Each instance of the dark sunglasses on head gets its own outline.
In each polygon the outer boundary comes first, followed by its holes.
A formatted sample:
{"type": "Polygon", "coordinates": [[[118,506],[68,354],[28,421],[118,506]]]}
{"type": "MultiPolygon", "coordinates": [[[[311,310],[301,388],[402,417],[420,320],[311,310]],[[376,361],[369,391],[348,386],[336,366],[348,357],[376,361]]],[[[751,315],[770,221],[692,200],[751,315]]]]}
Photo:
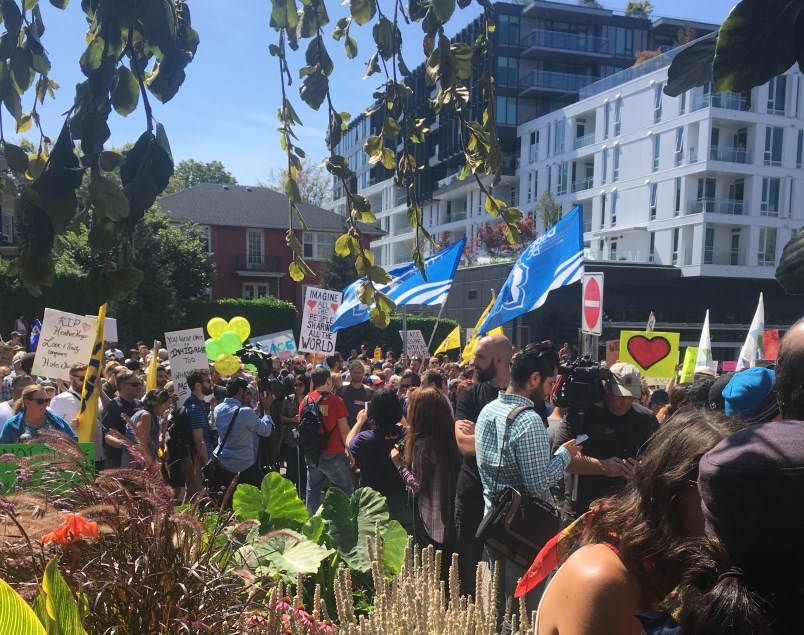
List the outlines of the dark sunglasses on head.
{"type": "Polygon", "coordinates": [[[50,404],[51,400],[50,398],[34,398],[26,397],[26,400],[34,402],[41,406],[50,404]]]}

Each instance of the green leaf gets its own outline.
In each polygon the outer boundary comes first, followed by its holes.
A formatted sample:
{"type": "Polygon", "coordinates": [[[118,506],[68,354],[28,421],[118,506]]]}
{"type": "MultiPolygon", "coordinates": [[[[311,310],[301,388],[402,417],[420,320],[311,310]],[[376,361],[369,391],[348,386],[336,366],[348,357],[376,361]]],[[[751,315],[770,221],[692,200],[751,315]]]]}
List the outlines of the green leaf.
{"type": "Polygon", "coordinates": [[[384,60],[388,60],[392,58],[394,54],[399,52],[402,40],[401,33],[397,27],[387,18],[382,16],[375,25],[372,30],[373,37],[379,54],[384,60]]]}
{"type": "MultiPolygon", "coordinates": [[[[385,168],[389,170],[393,170],[396,166],[396,156],[393,150],[389,148],[383,148],[381,153],[380,160],[382,164],[385,168]]],[[[373,221],[365,221],[368,222],[375,222],[373,221]]]]}
{"type": "Polygon", "coordinates": [[[374,17],[376,10],[375,0],[351,0],[349,4],[351,16],[357,24],[362,26],[369,22],[374,17]]]}
{"type": "Polygon", "coordinates": [[[0,578],[0,604],[3,608],[0,612],[0,632],[17,635],[47,635],[47,631],[39,620],[36,614],[22,597],[8,584],[0,578]]]}
{"type": "Polygon", "coordinates": [[[109,284],[111,291],[109,300],[118,301],[123,300],[131,294],[142,282],[144,278],[143,272],[133,267],[110,271],[108,274],[109,284]]]}
{"type": "Polygon", "coordinates": [[[39,0],[23,0],[23,7],[24,11],[30,11],[36,6],[37,6],[39,0]]]}
{"type": "Polygon", "coordinates": [[[376,163],[380,160],[383,147],[383,142],[381,137],[377,135],[378,136],[370,136],[366,138],[363,146],[363,150],[369,157],[372,163],[376,163]]]}
{"type": "Polygon", "coordinates": [[[155,70],[148,75],[145,83],[149,90],[160,102],[165,103],[173,98],[183,83],[186,77],[185,68],[189,60],[183,52],[166,54],[161,62],[157,64],[155,70]]]}
{"type": "Polygon", "coordinates": [[[4,145],[4,154],[7,165],[11,170],[20,174],[24,174],[28,167],[28,157],[24,150],[20,147],[11,143],[5,142],[4,145]]]}
{"type": "Polygon", "coordinates": [[[456,0],[433,0],[432,7],[435,16],[442,22],[447,22],[452,15],[455,9],[456,0]]]}
{"type": "Polygon", "coordinates": [[[365,281],[359,286],[357,295],[360,302],[363,304],[368,306],[372,304],[375,295],[375,291],[373,285],[369,281],[365,281]]]}
{"type": "Polygon", "coordinates": [[[87,635],[80,618],[76,601],[70,589],[59,571],[56,563],[57,559],[53,557],[45,568],[40,591],[45,597],[45,604],[48,615],[58,630],[59,635],[87,635]]]}
{"type": "Polygon", "coordinates": [[[113,181],[99,174],[95,174],[91,180],[88,189],[88,201],[92,206],[95,211],[100,213],[112,220],[117,221],[121,220],[129,215],[130,210],[128,200],[120,187],[113,181]]]}
{"type": "Polygon", "coordinates": [[[383,285],[388,284],[392,281],[391,277],[386,270],[382,267],[378,265],[373,265],[370,269],[367,275],[368,277],[373,283],[383,285]]]}
{"type": "Polygon", "coordinates": [[[351,253],[351,236],[348,234],[344,234],[337,239],[335,243],[334,250],[337,255],[344,257],[348,257],[351,253]]]}
{"type": "Polygon", "coordinates": [[[142,35],[148,43],[159,48],[164,53],[170,50],[176,37],[177,26],[173,0],[150,0],[142,4],[145,6],[140,10],[140,22],[142,26],[142,35]]]}
{"type": "Polygon", "coordinates": [[[352,36],[347,36],[344,43],[344,48],[348,59],[354,59],[358,53],[358,49],[356,40],[352,36]]]}
{"type": "Polygon", "coordinates": [[[501,205],[501,201],[498,200],[491,196],[486,196],[485,202],[484,206],[486,210],[491,216],[495,217],[499,216],[501,205]]]}
{"type": "Polygon", "coordinates": [[[472,50],[470,46],[464,43],[453,43],[450,48],[451,51],[456,64],[458,78],[462,80],[466,80],[470,79],[472,70],[472,50]]]}
{"type": "Polygon", "coordinates": [[[387,527],[382,534],[382,565],[387,575],[397,575],[401,572],[404,562],[405,552],[409,537],[407,532],[403,526],[396,520],[390,520],[387,527]]]}
{"type": "Polygon", "coordinates": [[[64,9],[68,6],[69,0],[50,0],[51,5],[60,9],[64,9]]]}
{"type": "Polygon", "coordinates": [[[324,72],[319,69],[305,77],[300,88],[300,95],[303,101],[315,110],[318,110],[326,97],[329,87],[329,81],[324,72]]]}
{"type": "Polygon", "coordinates": [[[325,529],[326,529],[324,520],[319,515],[315,515],[308,518],[308,519],[302,527],[301,532],[304,536],[316,543],[321,544],[325,535],[325,529]]]}
{"type": "Polygon", "coordinates": [[[117,70],[117,81],[112,94],[112,104],[116,112],[125,117],[137,108],[139,97],[139,84],[135,76],[127,67],[120,65],[117,70]]]}
{"type": "Polygon", "coordinates": [[[301,196],[299,187],[296,179],[292,178],[289,175],[285,180],[284,187],[284,191],[290,202],[297,204],[301,202],[301,196]]]}
{"type": "Polygon", "coordinates": [[[236,555],[246,567],[254,570],[256,575],[269,577],[280,576],[287,582],[295,581],[298,575],[312,574],[318,571],[321,561],[330,556],[335,550],[328,549],[297,533],[285,530],[280,534],[240,548],[236,555]]]}
{"type": "Polygon", "coordinates": [[[319,66],[326,76],[331,75],[334,69],[334,65],[326,49],[323,38],[318,34],[308,45],[305,55],[306,64],[312,67],[319,66]]]}
{"type": "Polygon", "coordinates": [[[663,92],[668,95],[675,97],[688,90],[712,81],[712,65],[715,53],[717,32],[714,32],[692,43],[686,48],[678,53],[672,61],[668,69],[668,80],[663,92]]]}
{"type": "Polygon", "coordinates": [[[55,267],[52,258],[48,256],[40,255],[42,256],[20,256],[19,273],[21,282],[26,286],[52,286],[55,278],[55,267]]]}
{"type": "Polygon", "coordinates": [[[282,29],[286,28],[295,29],[298,24],[298,15],[295,0],[271,0],[272,8],[270,22],[270,26],[274,28],[282,29]]]}
{"type": "Polygon", "coordinates": [[[0,15],[2,15],[3,21],[8,32],[20,32],[23,22],[23,17],[18,5],[12,0],[3,0],[0,6],[0,15]]]}
{"type": "Polygon", "coordinates": [[[79,60],[80,67],[85,76],[89,76],[91,72],[99,68],[103,60],[104,42],[102,38],[96,35],[89,43],[79,60]]]}
{"type": "Polygon", "coordinates": [[[11,54],[10,67],[12,78],[20,94],[24,93],[32,85],[35,75],[33,67],[32,69],[33,62],[32,55],[28,49],[16,48],[11,54]]]}
{"type": "Polygon", "coordinates": [[[99,157],[99,166],[103,171],[108,172],[113,171],[121,165],[125,159],[124,155],[111,151],[102,151],[99,157]]]}

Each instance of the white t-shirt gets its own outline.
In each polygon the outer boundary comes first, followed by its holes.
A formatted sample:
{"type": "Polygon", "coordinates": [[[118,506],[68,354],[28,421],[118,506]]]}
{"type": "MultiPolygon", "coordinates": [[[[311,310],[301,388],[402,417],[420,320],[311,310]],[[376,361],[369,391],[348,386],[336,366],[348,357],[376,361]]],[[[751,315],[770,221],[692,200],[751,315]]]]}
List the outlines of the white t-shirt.
{"type": "Polygon", "coordinates": [[[13,402],[5,401],[0,404],[0,431],[3,425],[5,425],[6,421],[13,416],[12,403],[13,402]]]}
{"type": "MultiPolygon", "coordinates": [[[[78,414],[80,410],[81,398],[70,389],[61,393],[52,399],[49,408],[53,413],[59,416],[72,426],[71,422],[78,414]]],[[[96,429],[95,448],[95,459],[99,461],[105,458],[103,451],[102,440],[102,428],[99,417],[96,429]]],[[[103,409],[102,404],[99,398],[99,414],[103,409]]],[[[74,427],[74,432],[79,433],[74,427]]]]}

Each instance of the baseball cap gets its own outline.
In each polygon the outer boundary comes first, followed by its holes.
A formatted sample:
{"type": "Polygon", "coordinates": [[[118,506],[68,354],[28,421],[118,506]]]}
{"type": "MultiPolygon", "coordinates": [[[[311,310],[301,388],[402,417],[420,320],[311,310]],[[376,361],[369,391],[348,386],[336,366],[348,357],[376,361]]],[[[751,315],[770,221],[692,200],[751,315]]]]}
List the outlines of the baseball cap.
{"type": "Polygon", "coordinates": [[[665,404],[669,403],[669,397],[667,391],[663,389],[657,389],[651,393],[650,402],[652,404],[654,403],[665,404]]]}
{"type": "Polygon", "coordinates": [[[730,381],[723,390],[722,395],[725,401],[725,411],[727,415],[747,418],[752,423],[756,423],[770,420],[780,412],[777,398],[773,388],[775,380],[775,372],[771,369],[760,367],[753,367],[734,374],[730,381]]]}
{"type": "Polygon", "coordinates": [[[724,374],[717,378],[711,387],[708,396],[709,407],[714,410],[725,410],[725,400],[723,396],[723,391],[736,373],[732,372],[724,374]]]}
{"type": "Polygon", "coordinates": [[[619,361],[610,367],[611,377],[609,384],[612,394],[616,396],[641,398],[641,376],[638,370],[633,365],[619,361]]]}
{"type": "Polygon", "coordinates": [[[375,385],[380,385],[385,383],[384,379],[376,375],[371,375],[370,378],[372,384],[375,385]]]}
{"type": "Polygon", "coordinates": [[[16,353],[15,353],[12,359],[12,364],[16,364],[16,363],[20,362],[25,355],[25,351],[20,351],[16,353]]]}

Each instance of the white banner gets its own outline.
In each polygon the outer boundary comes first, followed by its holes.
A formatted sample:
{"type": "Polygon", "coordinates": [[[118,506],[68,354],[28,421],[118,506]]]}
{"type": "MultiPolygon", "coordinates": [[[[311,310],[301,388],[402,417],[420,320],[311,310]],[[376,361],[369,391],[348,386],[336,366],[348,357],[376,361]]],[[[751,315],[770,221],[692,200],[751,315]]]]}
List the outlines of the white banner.
{"type": "Polygon", "coordinates": [[[288,359],[296,355],[297,349],[293,331],[290,329],[248,339],[249,343],[255,345],[259,344],[264,353],[269,354],[282,360],[288,359]]]}
{"type": "Polygon", "coordinates": [[[185,330],[165,333],[166,347],[168,354],[175,393],[178,397],[178,406],[181,406],[190,395],[190,391],[185,377],[193,370],[208,370],[209,364],[205,348],[205,341],[203,328],[194,328],[185,330]]]}
{"type": "MultiPolygon", "coordinates": [[[[418,356],[423,360],[424,360],[430,357],[426,342],[420,330],[407,330],[407,357],[418,356]]],[[[404,331],[398,331],[403,342],[403,347],[405,342],[404,331]]]]}
{"type": "Polygon", "coordinates": [[[32,372],[38,376],[69,381],[69,368],[73,363],[89,364],[95,337],[96,317],[91,319],[79,315],[46,308],[42,322],[42,327],[35,356],[32,372]]]}
{"type": "Polygon", "coordinates": [[[337,333],[329,331],[342,299],[342,293],[313,287],[307,287],[299,341],[298,351],[329,355],[335,352],[337,333]]]}
{"type": "MultiPolygon", "coordinates": [[[[117,322],[116,318],[106,317],[104,324],[104,341],[112,343],[118,343],[118,339],[117,322]]],[[[97,323],[97,315],[87,315],[86,318],[92,321],[93,325],[97,323]]]]}

